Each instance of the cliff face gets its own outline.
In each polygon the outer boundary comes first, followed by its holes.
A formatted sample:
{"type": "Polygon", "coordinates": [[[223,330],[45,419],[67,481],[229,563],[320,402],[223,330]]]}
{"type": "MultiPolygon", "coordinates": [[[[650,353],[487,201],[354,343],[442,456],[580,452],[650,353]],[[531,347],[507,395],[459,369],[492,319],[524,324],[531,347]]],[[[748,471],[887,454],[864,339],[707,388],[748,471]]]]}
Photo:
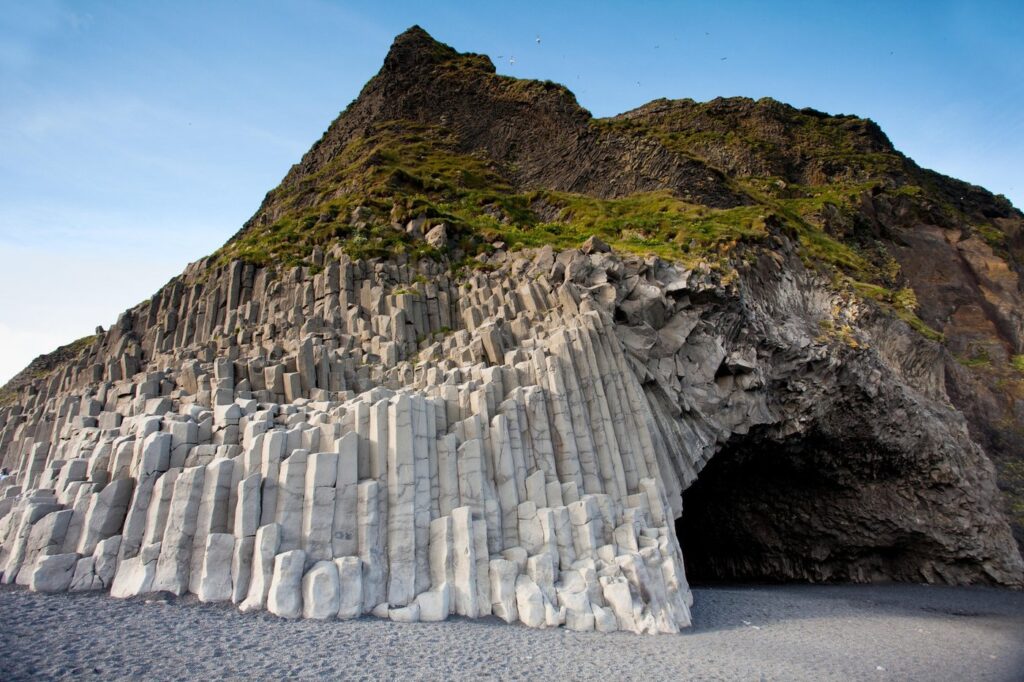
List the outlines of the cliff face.
{"type": "MultiPolygon", "coordinates": [[[[362,583],[349,610],[407,619],[491,613],[530,624],[666,632],[689,623],[689,596],[681,561],[702,578],[732,578],[1021,584],[1023,567],[1002,508],[1019,487],[1021,397],[1020,212],[983,190],[921,169],[897,152],[874,123],[760,101],[656,102],[613,119],[594,120],[562,86],[499,77],[485,56],[458,54],[415,28],[398,37],[380,72],[220,252],[197,263],[100,334],[40,359],[6,388],[9,405],[0,410],[0,453],[13,475],[0,502],[0,566],[5,580],[134,594],[153,589],[187,590],[285,614],[305,608],[298,587],[269,601],[262,582],[306,580],[354,591],[353,560],[362,583]],[[480,564],[456,563],[470,545],[480,564]]],[[[307,597],[310,613],[342,612],[328,597],[307,597]]]]}

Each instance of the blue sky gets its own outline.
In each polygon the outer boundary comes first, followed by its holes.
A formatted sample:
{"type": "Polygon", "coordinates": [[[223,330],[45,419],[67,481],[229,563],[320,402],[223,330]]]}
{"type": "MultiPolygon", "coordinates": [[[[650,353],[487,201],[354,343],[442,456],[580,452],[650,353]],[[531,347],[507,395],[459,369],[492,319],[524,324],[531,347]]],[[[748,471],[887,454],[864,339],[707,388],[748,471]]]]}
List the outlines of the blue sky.
{"type": "Polygon", "coordinates": [[[658,97],[766,96],[835,113],[852,113],[876,119],[897,147],[923,165],[1005,194],[1018,206],[1024,205],[1024,8],[1021,2],[503,2],[499,3],[343,2],[77,2],[0,0],[0,383],[41,353],[113,322],[119,312],[147,297],[187,264],[216,249],[254,212],[260,201],[377,70],[395,34],[416,23],[456,49],[490,54],[502,74],[555,80],[567,84],[596,116],[613,115],[658,97]]]}

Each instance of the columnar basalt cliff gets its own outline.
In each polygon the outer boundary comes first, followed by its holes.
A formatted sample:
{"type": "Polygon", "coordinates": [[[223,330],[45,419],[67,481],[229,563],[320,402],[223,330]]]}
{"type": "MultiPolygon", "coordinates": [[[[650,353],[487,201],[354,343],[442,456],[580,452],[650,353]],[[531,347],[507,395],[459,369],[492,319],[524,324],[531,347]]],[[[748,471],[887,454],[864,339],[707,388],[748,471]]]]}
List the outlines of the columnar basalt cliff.
{"type": "Polygon", "coordinates": [[[0,456],[13,475],[0,483],[0,569],[3,581],[42,591],[108,590],[117,598],[165,590],[289,617],[350,618],[368,614],[405,621],[491,616],[536,627],[671,633],[690,624],[690,595],[683,563],[698,577],[862,581],[887,580],[1021,585],[1022,563],[1003,512],[995,468],[977,438],[1007,463],[1019,454],[990,414],[968,409],[979,384],[995,405],[1013,405],[1014,395],[989,380],[1021,353],[1019,264],[1021,213],[982,190],[921,170],[895,152],[874,124],[749,101],[655,103],[616,118],[596,122],[562,86],[500,77],[485,57],[457,53],[415,28],[398,37],[381,70],[233,239],[97,334],[39,359],[9,385],[0,417],[0,456]],[[975,273],[953,301],[932,291],[915,240],[932,240],[937,257],[975,273]],[[991,351],[982,370],[955,361],[969,335],[991,351]],[[966,197],[956,210],[942,203],[951,191],[966,197]],[[747,145],[755,133],[777,144],[747,145]]]}

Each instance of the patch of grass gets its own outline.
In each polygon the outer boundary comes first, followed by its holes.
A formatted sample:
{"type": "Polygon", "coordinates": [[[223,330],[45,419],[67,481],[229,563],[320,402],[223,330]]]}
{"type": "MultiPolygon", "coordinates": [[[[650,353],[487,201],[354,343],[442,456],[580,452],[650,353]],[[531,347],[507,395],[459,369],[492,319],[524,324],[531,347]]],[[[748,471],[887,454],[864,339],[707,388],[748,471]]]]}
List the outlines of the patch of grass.
{"type": "Polygon", "coordinates": [[[684,202],[666,191],[642,193],[619,199],[599,199],[583,195],[545,191],[528,196],[531,204],[543,204],[556,218],[548,222],[522,223],[505,226],[499,231],[512,248],[535,247],[550,244],[557,248],[577,247],[591,236],[596,236],[618,250],[643,255],[657,255],[666,259],[693,263],[697,261],[724,261],[733,247],[743,241],[759,241],[768,234],[765,226],[766,210],[759,206],[746,206],[729,209],[712,209],[684,202]]]}
{"type": "Polygon", "coordinates": [[[992,368],[992,362],[986,349],[982,348],[971,356],[958,356],[957,361],[962,365],[969,368],[992,368]]]}
{"type": "Polygon", "coordinates": [[[756,101],[734,98],[701,103],[690,100],[658,100],[625,115],[595,121],[596,126],[626,134],[640,135],[656,139],[668,148],[688,156],[701,159],[730,173],[754,171],[754,175],[765,173],[785,176],[788,181],[813,176],[836,180],[861,181],[897,173],[903,168],[903,158],[894,152],[872,122],[850,116],[830,116],[808,109],[801,110],[767,99],[756,101]]]}
{"type": "Polygon", "coordinates": [[[449,250],[470,258],[490,250],[490,243],[504,241],[510,249],[551,245],[557,248],[575,247],[594,234],[622,251],[686,261],[708,259],[722,263],[736,243],[766,236],[764,221],[769,212],[757,205],[721,210],[685,203],[667,191],[643,193],[620,199],[601,199],[561,191],[515,192],[498,167],[482,159],[456,151],[454,138],[444,128],[401,121],[379,125],[371,136],[349,145],[321,170],[292,184],[284,183],[272,196],[277,218],[267,226],[252,226],[217,253],[220,264],[236,259],[286,268],[305,265],[314,246],[338,243],[354,259],[407,253],[412,258],[440,257],[444,255],[398,227],[418,215],[425,219],[424,231],[441,222],[448,224],[449,250]],[[357,220],[353,212],[358,206],[362,215],[357,220]]]}
{"type": "Polygon", "coordinates": [[[971,230],[984,240],[996,254],[1006,258],[1008,255],[1008,242],[1007,235],[1002,231],[993,225],[987,224],[975,224],[971,226],[971,230]]]}
{"type": "Polygon", "coordinates": [[[877,302],[890,312],[905,322],[912,328],[920,334],[931,341],[940,342],[944,341],[944,335],[931,327],[917,316],[917,298],[913,290],[909,288],[903,288],[895,291],[886,287],[876,284],[853,280],[847,280],[849,284],[859,295],[877,302]]]}
{"type": "MultiPolygon", "coordinates": [[[[332,154],[317,172],[288,179],[268,196],[268,212],[217,253],[220,265],[236,259],[279,268],[305,267],[318,272],[310,258],[313,247],[339,245],[353,259],[405,255],[412,259],[447,259],[453,273],[485,266],[476,258],[501,241],[510,250],[550,245],[559,249],[577,247],[594,235],[618,250],[639,255],[655,255],[692,266],[702,261],[729,274],[738,245],[762,243],[774,228],[793,237],[807,266],[880,288],[868,293],[929,339],[943,338],[916,316],[916,300],[905,300],[910,290],[894,290],[899,265],[882,250],[838,236],[826,229],[829,217],[852,222],[864,193],[888,192],[913,199],[925,190],[878,179],[900,164],[902,157],[871,147],[872,124],[849,117],[826,117],[816,112],[783,109],[796,149],[764,138],[763,131],[743,128],[707,129],[687,118],[695,115],[692,107],[673,107],[669,118],[618,118],[594,122],[597,127],[656,138],[673,150],[715,163],[707,154],[714,147],[746,151],[773,162],[803,150],[819,161],[854,168],[823,185],[800,185],[774,175],[735,178],[735,188],[753,198],[755,204],[720,210],[688,203],[665,190],[612,199],[545,190],[526,192],[514,190],[505,167],[459,148],[455,134],[442,126],[403,121],[386,121],[332,154]],[[422,233],[443,222],[447,225],[448,245],[440,251],[403,228],[409,219],[423,218],[422,233]]],[[[496,78],[485,59],[457,59],[446,53],[438,56],[447,77],[496,78]]],[[[533,90],[558,90],[559,84],[508,80],[502,98],[535,97],[533,90]]]]}

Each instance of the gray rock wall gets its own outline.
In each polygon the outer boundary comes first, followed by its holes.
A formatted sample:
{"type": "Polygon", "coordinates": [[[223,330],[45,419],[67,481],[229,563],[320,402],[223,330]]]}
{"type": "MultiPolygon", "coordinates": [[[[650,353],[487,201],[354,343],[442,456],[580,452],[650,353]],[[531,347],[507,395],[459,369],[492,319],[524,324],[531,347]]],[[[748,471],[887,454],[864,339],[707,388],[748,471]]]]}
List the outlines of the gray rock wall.
{"type": "MultiPolygon", "coordinates": [[[[0,455],[17,473],[0,485],[0,566],[4,580],[46,589],[109,589],[120,598],[162,589],[294,617],[352,617],[367,613],[403,621],[494,615],[536,627],[671,632],[689,624],[690,597],[674,523],[682,512],[682,495],[718,451],[753,432],[762,444],[792,443],[823,431],[864,445],[834,456],[850,490],[872,489],[891,526],[930,539],[930,555],[909,555],[888,568],[890,578],[1019,584],[1022,570],[1005,522],[995,511],[991,466],[944,398],[937,349],[828,288],[797,265],[763,256],[730,282],[706,269],[691,271],[656,260],[623,259],[590,242],[582,251],[495,254],[483,269],[457,278],[434,263],[352,262],[342,254],[318,255],[319,273],[296,269],[279,275],[239,263],[218,269],[197,263],[144,304],[124,314],[76,363],[22,391],[18,405],[0,411],[0,455]],[[863,461],[880,459],[889,473],[881,481],[863,461]]],[[[864,537],[840,531],[854,521],[869,529],[880,520],[846,502],[813,521],[816,533],[863,565],[864,537]]],[[[777,577],[827,579],[819,564],[768,560],[751,568],[777,577]]],[[[790,490],[779,510],[809,508],[826,490],[790,490]]],[[[813,556],[813,549],[784,541],[779,549],[813,556]]],[[[830,574],[855,580],[879,577],[851,570],[830,574]]]]}

